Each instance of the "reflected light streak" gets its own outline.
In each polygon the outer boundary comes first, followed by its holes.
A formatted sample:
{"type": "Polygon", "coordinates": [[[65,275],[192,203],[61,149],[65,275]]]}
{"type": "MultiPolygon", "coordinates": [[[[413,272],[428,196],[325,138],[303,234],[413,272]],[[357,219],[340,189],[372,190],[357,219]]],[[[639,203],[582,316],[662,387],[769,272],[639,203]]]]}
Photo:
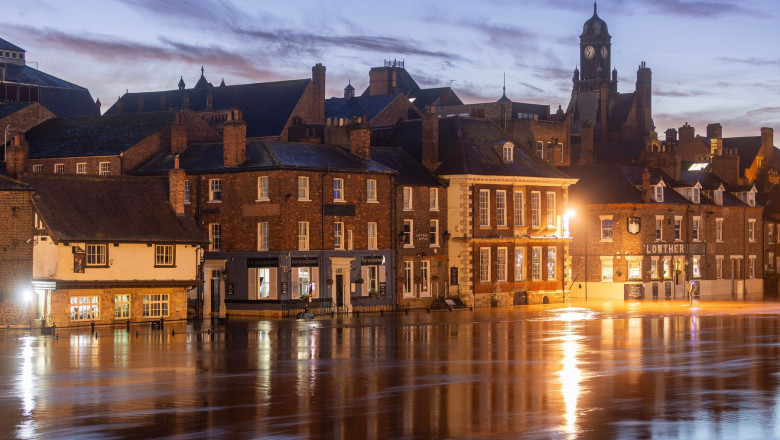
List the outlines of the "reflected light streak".
{"type": "Polygon", "coordinates": [[[19,393],[21,400],[22,415],[28,419],[20,422],[17,434],[19,439],[26,439],[37,438],[35,426],[36,424],[32,416],[32,413],[35,407],[35,401],[33,397],[34,388],[32,337],[28,336],[22,339],[22,346],[20,356],[23,360],[19,378],[19,393]]]}
{"type": "Polygon", "coordinates": [[[563,344],[563,350],[564,356],[562,361],[563,367],[561,371],[562,392],[566,409],[566,425],[565,430],[569,438],[576,438],[577,430],[576,426],[577,416],[577,405],[580,389],[581,372],[577,364],[577,354],[579,347],[576,336],[570,335],[563,344]]]}

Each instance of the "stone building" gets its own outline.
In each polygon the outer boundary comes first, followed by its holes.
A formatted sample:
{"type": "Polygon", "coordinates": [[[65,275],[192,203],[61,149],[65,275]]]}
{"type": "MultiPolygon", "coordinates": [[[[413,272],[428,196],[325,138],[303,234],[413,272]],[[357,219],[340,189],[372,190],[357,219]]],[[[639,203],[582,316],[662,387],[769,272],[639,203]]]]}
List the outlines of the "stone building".
{"type": "Polygon", "coordinates": [[[0,175],[0,326],[28,327],[33,325],[33,320],[39,318],[37,303],[30,284],[33,273],[33,235],[34,213],[32,205],[33,190],[28,184],[0,175]]]}
{"type": "Polygon", "coordinates": [[[151,321],[187,319],[187,293],[200,284],[198,265],[205,239],[192,221],[184,216],[183,181],[175,177],[171,179],[153,178],[36,175],[28,174],[23,177],[35,191],[33,202],[35,219],[32,243],[32,287],[39,298],[36,316],[40,316],[46,326],[55,325],[59,327],[151,321]]]}
{"type": "Polygon", "coordinates": [[[0,105],[0,126],[3,130],[3,140],[4,142],[0,157],[5,162],[6,149],[11,143],[13,139],[16,135],[25,133],[32,128],[46,120],[56,117],[53,113],[38,103],[6,103],[0,105]]]}

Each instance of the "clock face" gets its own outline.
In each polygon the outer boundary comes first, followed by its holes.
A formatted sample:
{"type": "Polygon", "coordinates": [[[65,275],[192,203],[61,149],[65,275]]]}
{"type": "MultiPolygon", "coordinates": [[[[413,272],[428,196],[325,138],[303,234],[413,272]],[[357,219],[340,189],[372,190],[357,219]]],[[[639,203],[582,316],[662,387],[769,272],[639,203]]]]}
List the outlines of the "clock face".
{"type": "Polygon", "coordinates": [[[595,50],[593,46],[587,46],[584,50],[584,54],[587,59],[591,59],[593,58],[595,54],[595,50]]]}
{"type": "Polygon", "coordinates": [[[600,50],[600,54],[602,59],[606,59],[608,55],[608,49],[606,46],[602,46],[600,50]]]}

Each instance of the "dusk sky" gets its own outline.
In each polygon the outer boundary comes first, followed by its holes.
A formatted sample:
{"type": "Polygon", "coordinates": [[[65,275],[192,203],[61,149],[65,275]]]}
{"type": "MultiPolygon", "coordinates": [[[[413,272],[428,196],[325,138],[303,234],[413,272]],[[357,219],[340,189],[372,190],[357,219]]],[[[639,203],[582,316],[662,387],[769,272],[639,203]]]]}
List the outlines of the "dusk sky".
{"type": "MultiPolygon", "coordinates": [[[[450,85],[465,103],[494,101],[500,97],[504,72],[508,97],[513,100],[567,107],[570,96],[572,71],[579,62],[579,37],[584,22],[594,13],[591,0],[388,1],[365,1],[97,0],[52,1],[32,0],[4,3],[0,37],[27,50],[28,65],[88,88],[103,104],[104,112],[122,93],[175,89],[181,75],[189,88],[195,85],[204,66],[206,78],[216,86],[223,77],[227,85],[311,77],[311,66],[321,61],[327,68],[327,97],[341,96],[349,79],[360,94],[368,86],[368,70],[390,59],[405,60],[407,70],[423,88],[450,85]]],[[[598,15],[607,22],[612,39],[612,61],[618,70],[619,92],[633,92],[638,64],[644,60],[653,72],[653,117],[661,139],[666,128],[677,128],[687,121],[702,135],[708,122],[721,122],[725,137],[758,135],[762,125],[780,130],[780,32],[776,0],[601,0],[598,5],[598,15]]]]}

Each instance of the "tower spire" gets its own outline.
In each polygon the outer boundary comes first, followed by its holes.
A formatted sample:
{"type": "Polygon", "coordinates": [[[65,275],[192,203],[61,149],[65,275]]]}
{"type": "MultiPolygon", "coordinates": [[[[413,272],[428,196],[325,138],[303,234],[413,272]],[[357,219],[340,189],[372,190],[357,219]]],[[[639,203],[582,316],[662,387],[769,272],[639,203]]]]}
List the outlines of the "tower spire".
{"type": "Polygon", "coordinates": [[[504,71],[503,76],[503,95],[506,96],[505,92],[506,88],[506,76],[504,71]]]}
{"type": "Polygon", "coordinates": [[[594,15],[597,15],[597,3],[598,2],[594,1],[594,15]]]}

